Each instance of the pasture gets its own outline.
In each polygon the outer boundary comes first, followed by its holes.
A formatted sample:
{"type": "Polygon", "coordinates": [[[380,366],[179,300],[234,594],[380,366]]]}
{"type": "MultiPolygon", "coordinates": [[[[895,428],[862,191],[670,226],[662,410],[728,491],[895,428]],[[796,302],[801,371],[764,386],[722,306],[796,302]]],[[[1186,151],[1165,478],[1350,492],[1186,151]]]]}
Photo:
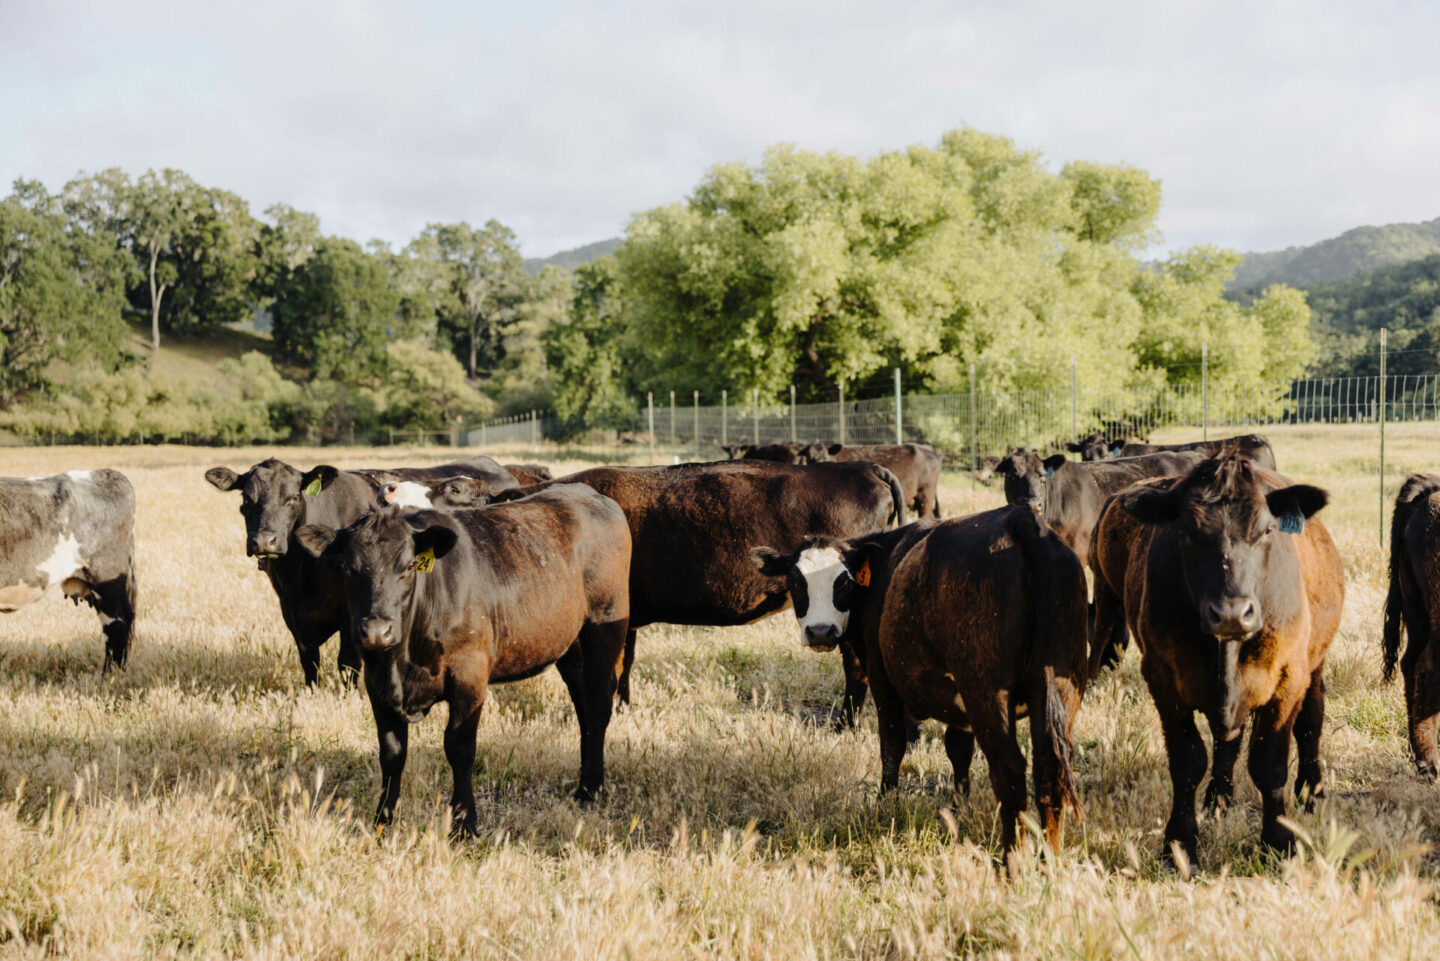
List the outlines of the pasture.
{"type": "MultiPolygon", "coordinates": [[[[971,796],[954,798],[939,728],[930,725],[906,758],[899,794],[877,799],[879,759],[871,704],[856,732],[835,733],[828,720],[842,690],[839,657],[802,652],[789,611],[741,629],[652,627],[641,630],[631,706],[610,725],[606,790],[590,810],[572,803],[580,742],[570,702],[556,672],[493,690],[480,724],[476,784],[482,840],[450,843],[442,709],[414,729],[397,823],[377,839],[369,824],[379,786],[374,728],[364,695],[337,683],[334,639],[322,653],[322,685],[308,691],[270,586],[245,553],[237,496],[217,493],[201,475],[215,463],[243,470],[271,449],[45,448],[6,450],[0,473],[24,476],[106,465],[123,470],[136,486],[139,613],[129,669],[103,678],[96,616],[53,595],[0,621],[0,957],[760,958],[940,957],[979,954],[1019,957],[1411,957],[1439,951],[1440,794],[1416,778],[1406,752],[1401,688],[1378,683],[1385,561],[1379,546],[1374,426],[1266,428],[1285,474],[1329,489],[1333,502],[1322,514],[1346,560],[1347,609],[1327,666],[1329,697],[1323,748],[1328,794],[1309,815],[1290,809],[1304,839],[1295,858],[1277,860],[1258,848],[1259,797],[1242,772],[1233,807],[1202,819],[1198,874],[1189,882],[1159,869],[1159,841],[1170,798],[1163,742],[1132,648],[1120,670],[1088,690],[1074,732],[1085,823],[1067,820],[1064,854],[1048,859],[1031,844],[1013,878],[997,871],[994,800],[977,751],[971,796]]],[[[440,462],[452,450],[333,449],[282,451],[290,463],[348,466],[440,462]]],[[[1390,428],[1387,500],[1407,471],[1438,467],[1434,425],[1390,428]]],[[[940,494],[945,517],[1000,504],[1001,490],[947,473],[940,494]]],[[[614,452],[487,450],[503,461],[545,459],[559,474],[616,456],[614,452]]]]}

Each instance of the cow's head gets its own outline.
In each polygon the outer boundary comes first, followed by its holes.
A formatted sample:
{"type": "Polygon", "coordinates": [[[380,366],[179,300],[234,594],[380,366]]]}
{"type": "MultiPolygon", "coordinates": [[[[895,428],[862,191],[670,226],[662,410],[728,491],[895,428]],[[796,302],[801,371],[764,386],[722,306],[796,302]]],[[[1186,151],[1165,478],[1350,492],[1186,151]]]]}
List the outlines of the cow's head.
{"type": "Polygon", "coordinates": [[[738,444],[731,444],[727,445],[722,445],[721,449],[727,454],[730,460],[736,460],[743,459],[750,449],[750,445],[738,444]]]}
{"type": "Polygon", "coordinates": [[[1006,500],[1008,504],[1017,506],[1025,505],[1043,516],[1047,505],[1049,481],[1057,469],[1067,461],[1065,455],[1059,454],[1042,459],[1031,447],[1014,449],[997,463],[994,470],[1004,478],[1006,500]]]}
{"type": "Polygon", "coordinates": [[[246,545],[247,555],[265,558],[285,555],[292,532],[303,523],[306,515],[305,498],[319,493],[340,474],[336,468],[324,464],[304,473],[284,462],[272,458],[255,465],[242,475],[224,467],[216,467],[206,471],[205,478],[221,491],[239,490],[241,494],[241,513],[245,520],[247,537],[246,545]]]}
{"type": "Polygon", "coordinates": [[[1302,531],[1306,520],[1326,505],[1329,496],[1324,490],[1304,484],[1266,491],[1248,454],[1232,450],[1200,463],[1169,490],[1136,486],[1119,495],[1120,506],[1143,523],[1168,527],[1175,533],[1186,590],[1201,630],[1221,640],[1244,640],[1254,636],[1265,624],[1265,587],[1276,542],[1302,531]]]}
{"type": "Polygon", "coordinates": [[[1066,449],[1072,452],[1081,454],[1081,461],[1089,462],[1105,460],[1118,455],[1119,446],[1098,433],[1092,433],[1075,442],[1066,443],[1066,449]]]}
{"type": "Polygon", "coordinates": [[[490,487],[482,480],[468,476],[456,476],[431,484],[426,484],[409,481],[394,481],[384,484],[378,492],[378,501],[383,506],[395,506],[411,509],[478,507],[488,504],[492,497],[490,487]]]}
{"type": "Polygon", "coordinates": [[[818,537],[807,539],[796,552],[783,555],[768,547],[753,547],[750,553],[751,562],[764,576],[786,577],[788,593],[800,628],[800,646],[811,650],[828,651],[837,644],[848,628],[850,617],[862,592],[869,587],[871,576],[869,553],[864,547],[854,547],[833,538],[818,537]]]}
{"type": "Polygon", "coordinates": [[[805,463],[813,464],[833,461],[843,448],[843,444],[826,444],[820,441],[815,441],[805,447],[801,452],[801,456],[805,463]]]}
{"type": "Polygon", "coordinates": [[[417,577],[425,576],[450,553],[457,541],[457,532],[446,523],[442,514],[432,511],[408,512],[392,506],[367,514],[350,526],[339,531],[323,525],[304,525],[295,534],[300,544],[311,556],[335,559],[344,580],[348,606],[352,619],[352,637],[367,651],[384,651],[401,643],[406,625],[406,612],[410,610],[417,577]]]}

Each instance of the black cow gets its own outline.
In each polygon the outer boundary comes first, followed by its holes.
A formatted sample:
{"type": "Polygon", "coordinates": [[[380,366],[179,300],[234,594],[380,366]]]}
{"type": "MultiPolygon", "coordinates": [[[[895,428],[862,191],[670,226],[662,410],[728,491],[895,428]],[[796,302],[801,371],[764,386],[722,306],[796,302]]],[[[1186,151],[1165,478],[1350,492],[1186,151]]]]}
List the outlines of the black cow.
{"type": "Polygon", "coordinates": [[[1184,473],[1207,456],[1197,450],[1170,452],[1092,462],[1072,462],[1061,453],[1042,459],[1030,448],[1019,448],[1001,460],[995,471],[1004,476],[1006,499],[1010,505],[1030,505],[1078,556],[1083,564],[1088,562],[1090,538],[1108,495],[1146,478],[1184,473]]]}
{"type": "Polygon", "coordinates": [[[813,464],[834,461],[840,462],[862,460],[878,464],[892,471],[899,479],[905,492],[907,505],[922,519],[939,517],[938,488],[942,462],[938,453],[930,445],[910,443],[895,445],[849,446],[834,444],[827,445],[818,441],[807,446],[802,453],[806,463],[813,464]]]}
{"type": "Polygon", "coordinates": [[[977,740],[987,759],[994,792],[1001,805],[1002,843],[1007,854],[1014,845],[1017,819],[1026,808],[1025,759],[1016,741],[1015,719],[1030,717],[1036,795],[1047,840],[1058,849],[1062,808],[1068,804],[1081,813],[1070,767],[1072,722],[1086,683],[1086,584],[1078,559],[1026,508],[1008,507],[940,522],[924,521],[900,529],[846,540],[811,538],[789,555],[761,546],[752,551],[752,561],[764,574],[786,576],[804,647],[827,648],[843,639],[862,652],[879,719],[883,789],[895,788],[906,747],[906,714],[939,719],[947,725],[945,742],[957,789],[968,793],[971,756],[977,740]]]}
{"type": "Polygon", "coordinates": [[[802,464],[802,446],[794,443],[779,443],[761,446],[741,444],[725,445],[720,448],[725,451],[731,460],[748,459],[766,460],[795,465],[802,464]]]}
{"type": "Polygon", "coordinates": [[[1165,445],[1131,442],[1124,444],[1119,453],[1119,457],[1130,457],[1163,452],[1198,452],[1207,457],[1217,456],[1224,450],[1238,450],[1247,454],[1257,466],[1270,470],[1277,469],[1273,449],[1265,437],[1258,434],[1249,434],[1212,441],[1199,441],[1183,444],[1165,445]]]}
{"type": "Polygon", "coordinates": [[[300,527],[296,539],[313,557],[334,557],[343,576],[354,636],[361,646],[365,683],[377,726],[383,787],[375,819],[382,824],[392,820],[406,758],[409,724],[419,721],[438,701],[449,705],[444,744],[453,775],[452,812],[455,833],[473,836],[477,826],[472,779],[479,717],[489,684],[525,679],[556,663],[569,690],[581,730],[581,766],[576,798],[588,803],[603,783],[605,736],[627,628],[630,536],[624,515],[613,501],[580,484],[554,486],[527,498],[481,510],[408,512],[393,507],[370,513],[341,531],[320,524],[300,527]]]}
{"type": "Polygon", "coordinates": [[[1068,451],[1081,454],[1081,461],[1090,462],[1104,460],[1119,456],[1125,445],[1123,441],[1111,440],[1098,433],[1091,433],[1074,442],[1069,442],[1065,446],[1068,451]]]}
{"type": "Polygon", "coordinates": [[[1384,681],[1391,681],[1398,661],[1403,677],[1410,750],[1419,775],[1430,781],[1440,776],[1440,751],[1437,747],[1437,724],[1440,720],[1440,594],[1440,476],[1416,473],[1407,478],[1397,495],[1392,520],[1388,589],[1383,624],[1384,681]],[[1403,658],[1400,653],[1402,638],[1406,640],[1403,658]]]}
{"type": "MultiPolygon", "coordinates": [[[[803,467],[755,459],[662,467],[598,467],[572,474],[554,483],[585,483],[618,503],[628,518],[633,542],[630,584],[631,614],[625,662],[617,690],[627,704],[637,629],[653,623],[723,626],[747,624],[783,608],[787,602],[785,583],[756,572],[748,557],[752,544],[769,544],[791,551],[811,536],[851,536],[882,529],[892,520],[904,521],[903,493],[895,476],[883,467],[865,461],[803,467]]],[[[863,704],[866,686],[862,665],[842,648],[847,688],[842,710],[848,723],[863,704]]],[[[502,498],[520,495],[543,487],[507,492],[502,498]]]]}
{"type": "Polygon", "coordinates": [[[106,647],[104,666],[124,667],[133,634],[137,590],[134,557],[135,496],[127,477],[110,468],[87,471],[74,471],[46,478],[0,478],[0,612],[14,612],[56,586],[73,602],[85,601],[99,614],[106,647]]]}
{"type": "Polygon", "coordinates": [[[319,563],[302,550],[294,550],[294,532],[308,522],[342,528],[377,507],[377,494],[382,484],[409,481],[429,482],[457,475],[470,475],[496,492],[515,488],[515,479],[490,458],[483,456],[430,468],[392,468],[343,471],[324,464],[305,472],[271,457],[242,474],[221,466],[206,471],[206,480],[221,491],[239,490],[242,496],[240,509],[246,525],[246,554],[258,558],[276,593],[285,622],[295,640],[307,684],[317,683],[320,646],[338,631],[341,639],[338,661],[341,671],[359,671],[359,658],[349,635],[349,626],[339,574],[328,564],[319,563]]]}

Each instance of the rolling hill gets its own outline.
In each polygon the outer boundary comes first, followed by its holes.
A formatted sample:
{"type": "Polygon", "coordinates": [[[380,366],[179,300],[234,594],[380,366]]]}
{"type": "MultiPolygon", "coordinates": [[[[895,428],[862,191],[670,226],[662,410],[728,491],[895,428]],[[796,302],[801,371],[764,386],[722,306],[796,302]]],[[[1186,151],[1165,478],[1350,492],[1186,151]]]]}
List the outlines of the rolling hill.
{"type": "Polygon", "coordinates": [[[1358,273],[1409,262],[1440,252],[1440,218],[1426,222],[1357,227],[1313,245],[1293,247],[1278,251],[1245,254],[1233,280],[1228,285],[1231,290],[1254,290],[1273,283],[1284,283],[1298,287],[1335,283],[1358,273]]]}
{"type": "Polygon", "coordinates": [[[527,258],[524,264],[531,274],[537,273],[545,266],[556,266],[568,270],[572,270],[582,265],[614,252],[623,244],[624,238],[616,237],[599,241],[566,251],[562,251],[545,258],[527,258]]]}

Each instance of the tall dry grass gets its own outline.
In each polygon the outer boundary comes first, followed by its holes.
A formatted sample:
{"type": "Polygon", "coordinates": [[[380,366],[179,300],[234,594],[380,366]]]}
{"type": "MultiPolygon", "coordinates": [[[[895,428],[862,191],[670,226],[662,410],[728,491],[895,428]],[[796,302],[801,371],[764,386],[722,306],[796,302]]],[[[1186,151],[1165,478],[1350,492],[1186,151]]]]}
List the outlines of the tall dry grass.
{"type": "MultiPolygon", "coordinates": [[[[336,684],[331,642],[320,688],[307,691],[269,586],[244,555],[238,500],[205,484],[202,469],[223,462],[239,469],[271,452],[159,448],[7,450],[0,473],[26,475],[105,465],[123,468],[137,487],[141,617],[129,670],[105,678],[95,616],[52,597],[0,621],[0,955],[5,957],[826,958],[992,954],[1016,957],[1420,957],[1440,950],[1436,897],[1437,793],[1414,777],[1405,750],[1400,690],[1379,686],[1379,616],[1386,582],[1379,545],[1373,428],[1271,431],[1283,470],[1333,491],[1326,517],[1346,558],[1349,601],[1328,668],[1330,698],[1324,747],[1330,793],[1313,814],[1294,814],[1305,839],[1297,856],[1281,862],[1258,848],[1258,795],[1242,776],[1235,806],[1203,822],[1198,878],[1190,883],[1159,871],[1157,856],[1170,795],[1160,731],[1133,656],[1088,693],[1077,726],[1077,767],[1089,820],[1068,830],[1064,856],[1051,860],[1032,851],[1013,879],[997,874],[994,802],[978,755],[972,796],[954,798],[936,727],[909,754],[898,795],[877,798],[878,752],[870,710],[857,733],[834,733],[826,722],[840,690],[838,659],[799,651],[789,614],[735,629],[646,628],[641,636],[632,707],[611,724],[608,790],[589,811],[569,801],[578,765],[578,736],[563,685],[553,673],[495,691],[481,724],[476,783],[484,841],[456,846],[445,838],[448,777],[438,716],[414,730],[399,824],[378,840],[367,827],[378,789],[373,726],[363,697],[336,684]]],[[[1392,431],[1390,497],[1406,470],[1431,466],[1436,430],[1392,431]]],[[[450,452],[286,451],[296,463],[431,462],[450,452]]],[[[947,476],[941,503],[948,515],[998,504],[999,491],[947,476]]]]}

